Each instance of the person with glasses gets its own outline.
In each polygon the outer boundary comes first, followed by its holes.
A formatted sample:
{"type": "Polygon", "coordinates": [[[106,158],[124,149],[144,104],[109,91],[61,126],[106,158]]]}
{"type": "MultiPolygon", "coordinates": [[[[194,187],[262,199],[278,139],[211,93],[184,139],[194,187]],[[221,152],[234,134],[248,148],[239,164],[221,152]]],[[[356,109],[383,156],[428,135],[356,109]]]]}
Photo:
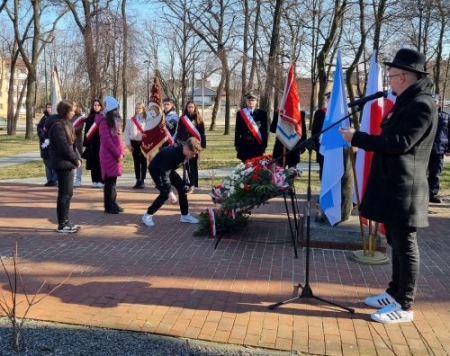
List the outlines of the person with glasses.
{"type": "Polygon", "coordinates": [[[343,138],[354,146],[373,153],[370,171],[365,192],[360,205],[360,215],[375,222],[384,223],[387,241],[392,250],[392,277],[385,292],[365,299],[365,305],[380,309],[370,315],[373,320],[383,323],[400,323],[413,321],[413,304],[415,299],[419,275],[420,257],[417,239],[417,229],[428,226],[428,186],[426,174],[429,158],[437,127],[437,109],[432,96],[433,85],[425,70],[425,56],[416,50],[403,48],[398,51],[392,62],[386,62],[391,88],[397,97],[395,105],[384,117],[381,123],[381,134],[372,135],[350,128],[340,128],[343,138]]]}

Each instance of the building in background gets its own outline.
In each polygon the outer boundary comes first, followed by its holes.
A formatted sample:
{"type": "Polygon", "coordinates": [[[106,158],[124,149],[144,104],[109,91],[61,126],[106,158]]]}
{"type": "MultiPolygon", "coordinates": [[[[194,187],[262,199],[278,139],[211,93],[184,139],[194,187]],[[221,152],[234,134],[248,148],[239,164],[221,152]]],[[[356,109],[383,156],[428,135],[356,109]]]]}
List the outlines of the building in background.
{"type": "MultiPolygon", "coordinates": [[[[12,93],[13,97],[14,115],[15,113],[21,92],[24,90],[22,102],[19,111],[19,118],[25,117],[26,113],[25,103],[26,97],[26,92],[27,68],[25,64],[22,60],[18,59],[16,62],[14,80],[14,84],[12,93]]],[[[6,118],[7,114],[8,92],[11,73],[11,60],[8,58],[0,58],[0,117],[6,118]]]]}

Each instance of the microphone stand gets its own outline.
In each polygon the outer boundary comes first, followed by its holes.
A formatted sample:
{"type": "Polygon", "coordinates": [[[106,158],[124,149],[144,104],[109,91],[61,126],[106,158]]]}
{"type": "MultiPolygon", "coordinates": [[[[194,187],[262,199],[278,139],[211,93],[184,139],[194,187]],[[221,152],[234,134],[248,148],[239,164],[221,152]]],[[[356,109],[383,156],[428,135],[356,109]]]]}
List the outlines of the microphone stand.
{"type": "MultiPolygon", "coordinates": [[[[306,241],[305,280],[304,286],[299,282],[297,286],[302,289],[301,294],[292,298],[269,305],[267,308],[271,310],[279,306],[289,303],[298,299],[307,298],[312,298],[343,309],[351,313],[355,312],[354,308],[344,306],[317,296],[313,292],[309,282],[310,249],[310,224],[311,202],[311,161],[312,151],[315,147],[313,139],[324,133],[350,117],[354,113],[352,112],[327,127],[320,132],[307,139],[290,151],[273,160],[274,164],[275,163],[291,152],[305,148],[308,150],[308,169],[307,192],[306,224],[306,241]]],[[[358,104],[358,112],[363,104],[360,107],[358,104]]]]}

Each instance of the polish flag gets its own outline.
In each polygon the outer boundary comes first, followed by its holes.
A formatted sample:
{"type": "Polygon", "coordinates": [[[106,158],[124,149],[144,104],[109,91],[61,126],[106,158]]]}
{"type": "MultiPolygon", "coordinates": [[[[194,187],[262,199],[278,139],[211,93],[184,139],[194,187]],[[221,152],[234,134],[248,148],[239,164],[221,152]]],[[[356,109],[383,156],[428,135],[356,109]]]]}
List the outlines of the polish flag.
{"type": "MultiPolygon", "coordinates": [[[[381,133],[381,129],[380,125],[383,118],[388,99],[381,98],[375,99],[366,103],[362,113],[360,131],[373,135],[378,135],[381,133]]],[[[359,202],[361,201],[365,193],[368,175],[369,175],[373,152],[367,152],[359,148],[356,155],[355,167],[356,179],[358,190],[359,202]]],[[[382,79],[380,67],[376,61],[376,51],[372,55],[368,78],[367,88],[365,96],[367,96],[383,90],[382,83],[382,79]]],[[[366,219],[362,219],[364,224],[368,226],[366,219]]],[[[384,228],[382,227],[380,232],[384,233],[384,228]]]]}

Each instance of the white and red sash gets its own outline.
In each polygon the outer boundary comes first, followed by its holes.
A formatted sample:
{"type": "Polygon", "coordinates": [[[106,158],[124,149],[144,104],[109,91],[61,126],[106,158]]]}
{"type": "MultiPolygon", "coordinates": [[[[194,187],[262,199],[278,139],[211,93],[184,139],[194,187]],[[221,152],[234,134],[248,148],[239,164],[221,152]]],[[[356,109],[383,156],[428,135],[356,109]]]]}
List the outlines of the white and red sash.
{"type": "Polygon", "coordinates": [[[239,112],[241,116],[246,124],[249,130],[252,134],[259,144],[262,144],[262,137],[258,127],[250,114],[249,116],[248,110],[240,109],[239,112]]]}
{"type": "Polygon", "coordinates": [[[72,123],[72,127],[75,128],[79,126],[79,125],[85,121],[85,117],[82,115],[81,115],[75,119],[72,123]]]}
{"type": "Polygon", "coordinates": [[[134,124],[138,130],[141,134],[144,133],[144,130],[142,126],[139,122],[135,116],[134,115],[131,119],[131,120],[134,124]]]}
{"type": "Polygon", "coordinates": [[[97,130],[98,130],[98,125],[94,122],[86,134],[86,139],[89,141],[97,130]]]}
{"type": "Polygon", "coordinates": [[[193,137],[194,137],[200,141],[201,143],[201,136],[199,132],[195,126],[189,118],[185,115],[183,115],[180,119],[184,124],[193,137]]]}
{"type": "Polygon", "coordinates": [[[165,132],[167,137],[167,141],[171,146],[173,145],[175,141],[175,137],[171,135],[170,131],[168,129],[166,125],[165,130],[165,132]]]}

